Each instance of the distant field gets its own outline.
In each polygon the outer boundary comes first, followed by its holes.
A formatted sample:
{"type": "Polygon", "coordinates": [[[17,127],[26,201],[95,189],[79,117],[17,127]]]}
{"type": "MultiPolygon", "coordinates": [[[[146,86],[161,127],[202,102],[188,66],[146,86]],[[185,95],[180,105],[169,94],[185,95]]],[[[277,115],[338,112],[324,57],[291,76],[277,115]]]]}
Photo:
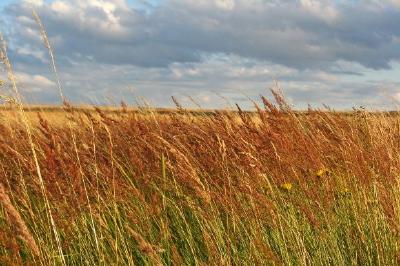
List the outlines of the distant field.
{"type": "Polygon", "coordinates": [[[151,265],[350,265],[398,265],[400,261],[400,183],[400,115],[396,113],[370,113],[362,110],[342,113],[315,111],[294,112],[278,99],[276,106],[264,99],[264,105],[255,112],[229,111],[141,110],[122,108],[118,109],[57,107],[28,107],[23,114],[18,108],[0,111],[0,162],[2,174],[0,185],[0,264],[8,264],[151,265]]]}
{"type": "MultiPolygon", "coordinates": [[[[214,115],[222,110],[200,109],[191,109],[179,110],[172,108],[162,108],[140,107],[126,107],[104,106],[74,106],[67,110],[65,106],[53,105],[26,105],[22,108],[31,121],[38,122],[38,113],[39,113],[48,120],[54,120],[55,123],[62,123],[66,122],[65,118],[71,113],[78,114],[91,113],[98,117],[98,110],[109,115],[118,117],[122,114],[124,115],[128,114],[149,115],[155,114],[160,115],[164,115],[173,113],[178,114],[185,115],[189,114],[195,116],[214,115]]],[[[6,104],[0,105],[0,119],[6,120],[19,117],[18,106],[6,104]]],[[[255,113],[253,112],[247,111],[247,113],[255,113]]]]}

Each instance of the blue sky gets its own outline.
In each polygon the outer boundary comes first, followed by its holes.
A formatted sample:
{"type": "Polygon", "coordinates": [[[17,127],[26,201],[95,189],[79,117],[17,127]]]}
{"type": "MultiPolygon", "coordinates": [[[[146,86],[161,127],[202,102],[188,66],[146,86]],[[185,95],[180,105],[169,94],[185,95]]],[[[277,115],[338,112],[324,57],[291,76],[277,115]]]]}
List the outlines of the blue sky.
{"type": "Polygon", "coordinates": [[[171,106],[170,96],[176,96],[184,105],[193,106],[190,97],[203,107],[227,107],[238,103],[246,108],[252,108],[251,100],[257,100],[260,94],[269,95],[268,90],[277,79],[281,88],[292,105],[297,108],[304,108],[309,104],[318,107],[323,103],[337,109],[346,109],[360,105],[375,109],[380,108],[396,108],[400,96],[400,3],[396,0],[333,1],[297,0],[163,0],[55,0],[51,1],[33,0],[18,1],[0,1],[2,16],[0,28],[6,35],[12,60],[26,99],[38,103],[58,103],[57,91],[46,51],[41,43],[37,27],[30,14],[34,7],[42,19],[54,48],[64,92],[72,102],[81,103],[113,104],[123,100],[131,104],[143,99],[156,106],[171,106]]]}
{"type": "Polygon", "coordinates": [[[6,6],[11,3],[16,2],[12,0],[4,0],[0,2],[0,7],[2,7],[6,6]]]}

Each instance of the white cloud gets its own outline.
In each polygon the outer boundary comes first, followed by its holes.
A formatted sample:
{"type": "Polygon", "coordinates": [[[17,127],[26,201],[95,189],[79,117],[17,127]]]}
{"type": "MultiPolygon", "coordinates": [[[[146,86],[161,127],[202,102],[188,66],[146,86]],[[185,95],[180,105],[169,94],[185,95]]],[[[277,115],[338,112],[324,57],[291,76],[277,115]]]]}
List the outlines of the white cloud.
{"type": "Polygon", "coordinates": [[[54,1],[51,5],[51,9],[55,12],[61,14],[69,14],[73,11],[71,5],[63,1],[54,1]]]}
{"type": "Polygon", "coordinates": [[[24,3],[35,6],[42,6],[44,3],[44,1],[42,0],[23,0],[24,3]]]}
{"type": "Polygon", "coordinates": [[[235,1],[233,0],[216,0],[216,5],[220,8],[228,10],[233,10],[235,6],[235,1]]]}
{"type": "Polygon", "coordinates": [[[56,0],[49,5],[51,15],[62,21],[75,24],[78,28],[85,30],[102,32],[108,34],[114,35],[122,33],[126,31],[121,23],[121,13],[130,11],[125,1],[121,0],[72,0],[68,1],[62,0],[56,0]]]}
{"type": "Polygon", "coordinates": [[[43,50],[39,50],[37,47],[33,48],[29,45],[26,44],[26,45],[19,46],[15,48],[16,52],[17,53],[22,56],[31,56],[43,62],[48,62],[45,52],[43,50]]]}
{"type": "Polygon", "coordinates": [[[49,89],[54,88],[55,90],[56,86],[55,83],[44,76],[36,74],[31,74],[24,72],[17,72],[16,75],[19,86],[23,88],[23,90],[32,92],[33,91],[39,92],[48,90],[49,89]]]}
{"type": "Polygon", "coordinates": [[[200,1],[196,0],[172,0],[170,2],[174,4],[172,5],[182,6],[186,6],[192,9],[216,9],[214,8],[225,10],[227,11],[232,10],[235,8],[237,0],[204,0],[200,1]]]}
{"type": "Polygon", "coordinates": [[[329,2],[317,0],[300,0],[301,5],[307,10],[314,15],[329,22],[332,22],[338,17],[339,13],[335,6],[334,6],[333,2],[329,2]]]}

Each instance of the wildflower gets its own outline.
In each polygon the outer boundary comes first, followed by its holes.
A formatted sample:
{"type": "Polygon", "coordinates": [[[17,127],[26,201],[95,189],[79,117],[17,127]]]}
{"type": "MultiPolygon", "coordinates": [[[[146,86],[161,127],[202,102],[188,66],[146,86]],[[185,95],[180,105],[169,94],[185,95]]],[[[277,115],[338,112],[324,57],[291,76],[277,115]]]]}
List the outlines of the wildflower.
{"type": "Polygon", "coordinates": [[[323,178],[322,177],[330,175],[331,172],[326,168],[322,168],[316,172],[316,176],[319,178],[323,178]]]}
{"type": "Polygon", "coordinates": [[[280,185],[280,188],[285,191],[289,192],[292,188],[293,187],[292,183],[284,183],[280,185]]]}
{"type": "Polygon", "coordinates": [[[4,84],[4,81],[2,80],[0,80],[0,86],[1,88],[4,84]]]}

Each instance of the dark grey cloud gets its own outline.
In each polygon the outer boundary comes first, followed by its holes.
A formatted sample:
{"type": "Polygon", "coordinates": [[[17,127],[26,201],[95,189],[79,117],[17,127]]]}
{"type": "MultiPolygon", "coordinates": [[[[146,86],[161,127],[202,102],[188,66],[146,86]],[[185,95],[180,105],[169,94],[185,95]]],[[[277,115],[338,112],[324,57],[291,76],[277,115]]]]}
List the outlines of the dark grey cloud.
{"type": "MultiPolygon", "coordinates": [[[[56,1],[36,7],[44,22],[51,38],[60,38],[55,46],[59,57],[72,57],[77,54],[89,55],[98,62],[113,64],[128,64],[149,67],[164,67],[174,62],[201,62],[203,53],[226,53],[279,64],[298,69],[323,69],[328,70],[333,67],[337,60],[356,62],[373,69],[390,68],[391,61],[400,59],[400,9],[388,4],[385,6],[362,3],[350,4],[308,1],[281,1],[269,2],[240,0],[236,1],[205,1],[200,4],[196,1],[186,0],[182,1],[172,0],[163,1],[149,12],[128,7],[124,1],[117,0],[90,2],[74,1],[56,1]],[[107,3],[109,7],[102,6],[101,3],[107,3]]],[[[20,42],[35,39],[31,32],[37,28],[33,20],[29,20],[31,11],[28,4],[16,4],[7,7],[5,11],[18,27],[18,32],[14,31],[15,36],[20,42]]]]}

